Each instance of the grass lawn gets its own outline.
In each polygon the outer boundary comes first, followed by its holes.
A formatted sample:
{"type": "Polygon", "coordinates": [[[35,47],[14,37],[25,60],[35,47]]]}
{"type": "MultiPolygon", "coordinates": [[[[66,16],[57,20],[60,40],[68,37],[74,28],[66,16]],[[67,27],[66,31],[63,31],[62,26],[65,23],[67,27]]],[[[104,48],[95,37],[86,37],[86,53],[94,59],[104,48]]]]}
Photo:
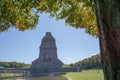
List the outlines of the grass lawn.
{"type": "MultiPolygon", "coordinates": [[[[71,79],[68,80],[103,80],[103,74],[102,69],[101,71],[100,69],[98,74],[98,70],[85,70],[81,72],[70,72],[62,73],[59,75],[58,76],[52,75],[45,77],[33,77],[28,80],[66,80],[67,80],[66,76],[71,79]]],[[[15,74],[11,73],[7,74],[0,74],[1,77],[0,80],[13,80],[14,78],[14,76],[15,74]]],[[[23,78],[19,79],[21,78],[15,80],[26,80],[28,79],[21,79],[23,78]]],[[[21,76],[23,74],[16,74],[18,76],[21,76]]]]}
{"type": "MultiPolygon", "coordinates": [[[[55,76],[53,75],[49,75],[51,76],[41,77],[34,77],[28,79],[30,80],[67,80],[67,78],[62,75],[55,76]]],[[[15,76],[14,78],[15,74],[14,73],[2,73],[4,74],[0,74],[0,80],[15,80],[13,79],[18,80],[27,80],[27,78],[22,79],[24,78],[20,77],[15,78],[15,76]]],[[[15,75],[17,76],[21,76],[21,74],[17,74],[15,75]]]]}
{"type": "Polygon", "coordinates": [[[104,80],[103,74],[101,70],[98,74],[98,71],[94,70],[93,71],[89,71],[75,72],[70,72],[65,74],[65,75],[73,80],[104,80]]]}
{"type": "Polygon", "coordinates": [[[61,76],[49,76],[47,77],[34,77],[29,80],[67,80],[65,77],[61,76]]]}
{"type": "MultiPolygon", "coordinates": [[[[15,75],[14,73],[0,73],[0,80],[13,80],[15,78],[15,76],[19,77],[20,79],[18,79],[18,80],[24,80],[20,78],[22,76],[24,75],[20,73],[16,73],[15,75]]],[[[17,80],[17,79],[16,80],[17,80]]]]}

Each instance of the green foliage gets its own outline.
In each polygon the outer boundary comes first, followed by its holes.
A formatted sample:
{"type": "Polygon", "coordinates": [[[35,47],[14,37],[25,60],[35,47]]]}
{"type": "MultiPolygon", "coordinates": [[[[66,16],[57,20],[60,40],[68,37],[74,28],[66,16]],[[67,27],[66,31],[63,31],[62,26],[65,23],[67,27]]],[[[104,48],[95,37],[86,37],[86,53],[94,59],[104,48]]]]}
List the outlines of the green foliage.
{"type": "Polygon", "coordinates": [[[38,16],[35,12],[34,13],[32,9],[33,7],[32,0],[0,0],[0,32],[7,30],[11,27],[13,27],[18,28],[18,29],[23,31],[24,30],[29,29],[33,29],[36,25],[38,20],[38,16]]]}
{"type": "Polygon", "coordinates": [[[30,68],[30,64],[21,63],[15,62],[0,62],[0,66],[6,68],[30,68]]]}
{"type": "Polygon", "coordinates": [[[57,16],[58,19],[62,19],[64,18],[66,23],[71,26],[77,28],[85,28],[86,32],[91,34],[95,35],[99,34],[97,32],[96,21],[95,12],[93,8],[94,3],[92,4],[93,3],[87,0],[86,1],[86,2],[82,0],[68,0],[65,2],[63,2],[63,6],[62,8],[59,12],[57,16]]]}
{"type": "Polygon", "coordinates": [[[100,55],[98,54],[93,56],[92,56],[89,58],[85,58],[84,60],[76,62],[77,63],[71,64],[70,65],[70,66],[75,67],[80,67],[80,69],[102,69],[102,63],[101,65],[100,55]]]}
{"type": "Polygon", "coordinates": [[[103,70],[101,69],[89,69],[87,70],[82,70],[82,73],[98,73],[103,74],[103,70]]]}
{"type": "Polygon", "coordinates": [[[38,11],[49,13],[50,13],[50,16],[53,17],[55,16],[57,19],[64,19],[66,23],[67,24],[73,27],[78,28],[85,28],[86,32],[91,34],[94,35],[98,35],[97,25],[96,23],[96,19],[94,7],[94,1],[92,0],[36,0],[37,2],[35,3],[37,3],[35,7],[38,11]]]}
{"type": "Polygon", "coordinates": [[[66,64],[65,64],[64,63],[62,67],[64,68],[68,68],[72,66],[66,64]]]}
{"type": "Polygon", "coordinates": [[[78,28],[85,28],[86,32],[91,34],[94,35],[98,35],[98,33],[96,23],[96,19],[94,7],[94,1],[92,0],[1,0],[0,3],[0,32],[7,30],[11,27],[13,27],[18,28],[18,29],[23,31],[27,29],[33,29],[36,25],[38,21],[38,16],[37,12],[41,12],[50,13],[50,17],[56,17],[58,19],[64,19],[66,23],[67,24],[73,27],[78,28]]]}

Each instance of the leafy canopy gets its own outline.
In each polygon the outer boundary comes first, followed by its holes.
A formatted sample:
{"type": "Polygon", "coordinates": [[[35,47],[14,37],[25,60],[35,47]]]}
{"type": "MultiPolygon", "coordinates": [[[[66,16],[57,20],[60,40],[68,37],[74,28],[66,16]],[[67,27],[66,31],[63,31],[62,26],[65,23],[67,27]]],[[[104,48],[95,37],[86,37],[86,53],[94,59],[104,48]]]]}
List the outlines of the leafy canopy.
{"type": "Polygon", "coordinates": [[[36,25],[38,20],[38,16],[33,10],[32,12],[33,7],[32,0],[0,0],[0,32],[7,30],[11,27],[19,28],[17,29],[24,31],[22,30],[30,29],[34,28],[36,25]]]}
{"type": "Polygon", "coordinates": [[[86,32],[93,35],[98,35],[98,32],[96,23],[96,19],[94,7],[94,2],[91,0],[1,0],[0,3],[0,32],[7,30],[11,27],[14,27],[19,29],[20,30],[33,29],[36,25],[38,21],[38,17],[39,17],[37,13],[40,12],[40,13],[42,12],[49,13],[50,15],[50,17],[56,17],[57,20],[62,19],[64,19],[66,24],[67,24],[73,27],[78,28],[85,28],[86,32]]]}

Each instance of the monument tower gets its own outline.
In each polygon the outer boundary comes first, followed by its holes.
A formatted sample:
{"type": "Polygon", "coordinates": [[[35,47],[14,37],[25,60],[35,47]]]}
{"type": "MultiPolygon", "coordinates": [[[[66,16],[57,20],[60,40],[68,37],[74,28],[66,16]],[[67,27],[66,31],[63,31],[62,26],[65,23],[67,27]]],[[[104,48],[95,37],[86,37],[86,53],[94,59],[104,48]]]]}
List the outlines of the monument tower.
{"type": "Polygon", "coordinates": [[[59,71],[62,66],[62,62],[58,59],[57,54],[57,50],[56,43],[54,38],[50,32],[46,32],[46,34],[44,38],[43,37],[42,42],[39,48],[40,49],[39,56],[36,60],[32,62],[31,68],[31,72],[32,76],[36,76],[45,75],[52,72],[56,72],[59,71]]]}

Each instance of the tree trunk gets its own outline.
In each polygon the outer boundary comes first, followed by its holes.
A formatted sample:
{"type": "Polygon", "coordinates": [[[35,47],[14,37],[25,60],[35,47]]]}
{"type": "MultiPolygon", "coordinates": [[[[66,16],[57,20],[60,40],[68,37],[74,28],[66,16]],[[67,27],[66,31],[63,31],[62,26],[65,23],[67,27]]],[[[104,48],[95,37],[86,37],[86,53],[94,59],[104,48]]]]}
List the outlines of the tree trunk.
{"type": "Polygon", "coordinates": [[[98,28],[99,34],[100,48],[101,58],[103,66],[104,76],[104,80],[120,80],[120,0],[94,0],[95,2],[96,13],[98,28]]]}

